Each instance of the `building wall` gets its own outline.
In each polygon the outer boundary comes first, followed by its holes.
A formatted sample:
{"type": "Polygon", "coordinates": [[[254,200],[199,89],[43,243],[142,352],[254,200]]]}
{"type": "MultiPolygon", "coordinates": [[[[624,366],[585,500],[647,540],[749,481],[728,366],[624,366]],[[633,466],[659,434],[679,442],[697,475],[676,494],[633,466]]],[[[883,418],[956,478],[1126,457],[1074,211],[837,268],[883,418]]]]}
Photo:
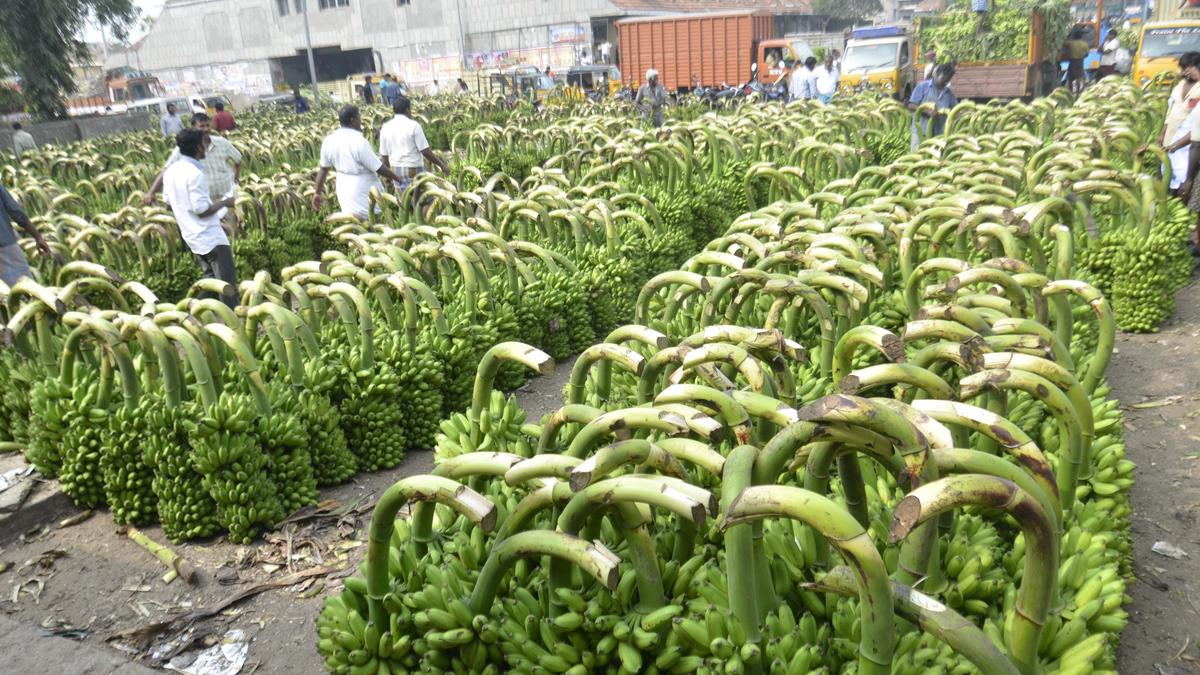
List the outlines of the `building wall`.
{"type": "MultiPolygon", "coordinates": [[[[72,118],[68,120],[39,123],[22,122],[23,129],[33,135],[39,146],[49,144],[64,144],[96,137],[157,128],[157,120],[148,114],[120,114],[116,115],[72,118]]],[[[0,151],[9,152],[13,149],[12,140],[13,130],[7,126],[0,129],[0,151]]]]}
{"type": "MultiPolygon", "coordinates": [[[[349,6],[319,10],[320,0],[308,0],[313,48],[372,49],[384,70],[403,71],[408,62],[461,56],[460,25],[467,54],[515,53],[552,46],[554,40],[561,42],[578,30],[583,43],[590,43],[590,17],[620,14],[608,0],[508,0],[500,3],[477,0],[406,0],[349,0],[349,6]]],[[[272,91],[269,60],[292,56],[305,50],[303,19],[297,10],[300,0],[168,0],[153,28],[134,54],[112,54],[106,67],[130,64],[156,74],[171,93],[210,88],[250,95],[272,91]],[[280,4],[286,7],[287,15],[281,15],[280,4]]]]}

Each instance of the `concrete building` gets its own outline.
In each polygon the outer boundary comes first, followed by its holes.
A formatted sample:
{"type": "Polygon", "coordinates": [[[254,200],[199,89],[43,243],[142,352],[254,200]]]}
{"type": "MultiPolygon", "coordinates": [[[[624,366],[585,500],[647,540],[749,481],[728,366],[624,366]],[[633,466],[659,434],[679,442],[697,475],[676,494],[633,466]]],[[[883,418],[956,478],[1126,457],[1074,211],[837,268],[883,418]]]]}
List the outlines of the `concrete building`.
{"type": "Polygon", "coordinates": [[[110,54],[105,68],[130,66],[156,74],[169,94],[217,91],[248,97],[286,89],[291,84],[309,82],[302,13],[306,1],[319,81],[337,81],[357,73],[393,73],[415,86],[436,79],[447,82],[467,70],[524,63],[561,70],[587,56],[598,58],[598,45],[610,40],[615,58],[617,37],[611,22],[625,16],[762,8],[783,17],[808,15],[809,0],[506,0],[500,3],[477,0],[168,0],[149,34],[133,48],[110,54]]]}

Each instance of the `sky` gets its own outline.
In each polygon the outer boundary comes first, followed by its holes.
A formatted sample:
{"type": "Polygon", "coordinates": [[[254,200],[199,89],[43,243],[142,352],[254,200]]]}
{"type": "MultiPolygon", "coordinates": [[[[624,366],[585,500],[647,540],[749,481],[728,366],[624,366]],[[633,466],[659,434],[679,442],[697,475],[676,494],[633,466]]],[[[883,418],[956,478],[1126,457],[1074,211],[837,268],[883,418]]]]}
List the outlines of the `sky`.
{"type": "MultiPolygon", "coordinates": [[[[153,18],[158,16],[166,0],[135,0],[134,3],[143,14],[153,18]]],[[[98,28],[92,26],[85,32],[84,39],[90,42],[99,42],[100,38],[100,34],[98,28]]],[[[130,39],[135,40],[143,36],[143,32],[136,26],[131,32],[130,39]]]]}

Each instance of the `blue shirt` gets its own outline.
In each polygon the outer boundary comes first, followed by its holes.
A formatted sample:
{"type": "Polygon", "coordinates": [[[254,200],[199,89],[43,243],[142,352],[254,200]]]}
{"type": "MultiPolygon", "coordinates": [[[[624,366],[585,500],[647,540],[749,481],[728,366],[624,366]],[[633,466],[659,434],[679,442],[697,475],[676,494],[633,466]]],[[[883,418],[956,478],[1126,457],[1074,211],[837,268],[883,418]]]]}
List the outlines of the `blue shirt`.
{"type": "Polygon", "coordinates": [[[28,217],[22,208],[5,188],[0,184],[0,247],[10,246],[17,243],[17,237],[11,223],[15,221],[23,226],[29,223],[28,217]]]}
{"type": "MultiPolygon", "coordinates": [[[[950,109],[957,105],[957,100],[948,86],[937,89],[932,78],[923,81],[915,87],[908,103],[919,105],[926,103],[933,103],[938,111],[950,109]]],[[[940,116],[933,119],[932,135],[940,135],[944,130],[945,118],[940,116]]],[[[922,131],[929,132],[929,118],[925,118],[921,121],[922,131]]]]}

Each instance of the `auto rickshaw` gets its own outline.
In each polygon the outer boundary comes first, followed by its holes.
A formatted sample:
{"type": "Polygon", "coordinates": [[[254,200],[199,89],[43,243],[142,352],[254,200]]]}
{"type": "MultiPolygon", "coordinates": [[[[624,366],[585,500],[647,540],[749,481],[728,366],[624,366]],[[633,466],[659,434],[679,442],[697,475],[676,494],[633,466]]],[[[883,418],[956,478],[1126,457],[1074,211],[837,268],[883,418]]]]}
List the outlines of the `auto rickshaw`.
{"type": "Polygon", "coordinates": [[[525,65],[503,69],[485,74],[481,83],[480,90],[492,95],[498,94],[510,98],[526,100],[539,103],[545,99],[547,94],[553,90],[555,86],[552,78],[532,65],[525,65]]]}
{"type": "Polygon", "coordinates": [[[582,97],[613,97],[621,87],[621,75],[619,70],[615,65],[598,64],[573,66],[569,70],[566,77],[567,86],[580,92],[582,97]]]}

